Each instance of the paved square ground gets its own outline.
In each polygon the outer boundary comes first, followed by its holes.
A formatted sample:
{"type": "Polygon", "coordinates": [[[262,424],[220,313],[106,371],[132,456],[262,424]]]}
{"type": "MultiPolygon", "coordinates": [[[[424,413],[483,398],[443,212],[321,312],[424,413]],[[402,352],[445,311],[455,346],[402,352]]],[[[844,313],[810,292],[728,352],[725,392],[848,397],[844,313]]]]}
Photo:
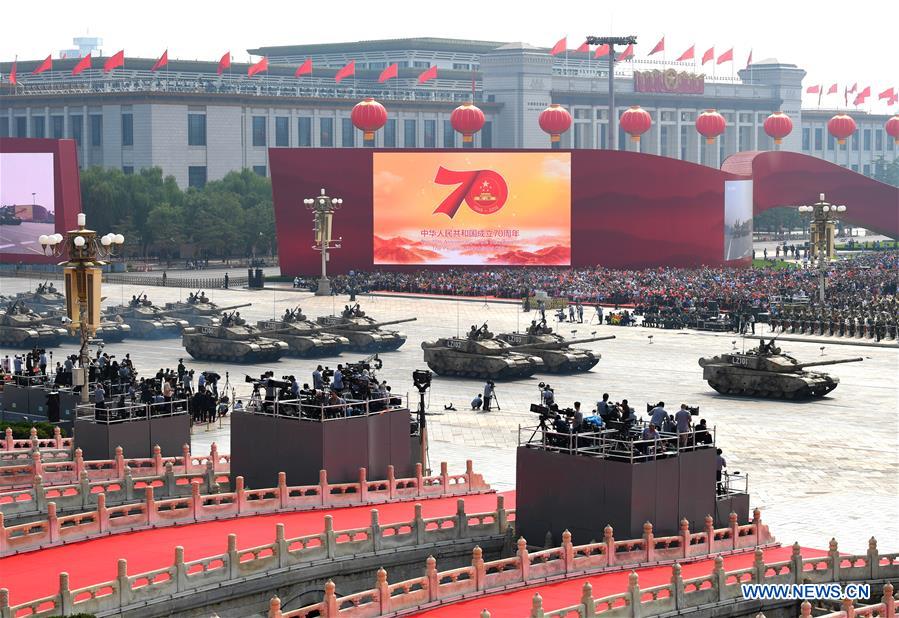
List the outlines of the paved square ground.
{"type": "MultiPolygon", "coordinates": [[[[704,381],[696,359],[743,345],[732,335],[564,323],[558,331],[567,336],[616,335],[617,339],[584,345],[602,353],[602,360],[590,373],[571,376],[538,375],[533,378],[497,384],[500,409],[488,413],[468,411],[468,403],[483,386],[478,380],[435,378],[429,395],[431,463],[445,460],[458,470],[468,457],[497,489],[514,488],[516,446],[519,425],[532,426],[537,419],[528,406],[538,400],[538,381],[552,383],[560,406],[580,400],[588,411],[605,391],[615,400],[626,398],[640,414],[646,402],[665,401],[672,410],[680,403],[700,406],[701,417],[717,428],[717,443],[724,451],[729,469],[749,475],[753,506],[759,506],[779,541],[823,547],[834,536],[845,551],[863,552],[871,535],[880,539],[882,551],[898,551],[899,532],[899,349],[827,345],[822,358],[865,357],[865,362],[825,367],[842,382],[827,398],[806,403],[743,399],[718,395],[704,381]],[[443,410],[452,401],[457,411],[443,410]]],[[[375,296],[360,298],[363,310],[378,320],[415,316],[418,321],[395,326],[409,336],[400,351],[383,354],[384,368],[380,373],[398,394],[410,391],[414,407],[417,394],[411,383],[411,371],[425,367],[420,342],[466,332],[471,325],[486,322],[494,333],[524,328],[534,314],[523,314],[515,305],[467,300],[429,300],[375,296]]],[[[131,340],[106,346],[107,351],[120,357],[129,351],[140,372],[153,373],[160,367],[174,367],[182,356],[190,368],[228,373],[231,384],[246,396],[245,374],[255,376],[268,369],[311,382],[311,373],[318,362],[334,367],[338,362],[359,360],[363,355],[351,353],[321,361],[286,358],[270,366],[221,365],[190,360],[177,338],[158,341],[131,340]]],[[[205,291],[218,304],[254,303],[240,313],[251,322],[271,317],[299,304],[309,318],[341,311],[347,297],[322,298],[287,289],[205,291]]],[[[106,284],[107,303],[119,303],[144,290],[157,305],[187,296],[189,290],[106,284]]],[[[230,429],[226,420],[220,428],[194,428],[193,451],[204,451],[215,440],[222,452],[230,451],[230,429]]],[[[818,343],[781,343],[785,350],[803,360],[822,359],[818,343]]],[[[10,294],[33,287],[34,281],[0,278],[0,294],[10,294]]],[[[56,349],[57,358],[67,349],[56,349]]]]}

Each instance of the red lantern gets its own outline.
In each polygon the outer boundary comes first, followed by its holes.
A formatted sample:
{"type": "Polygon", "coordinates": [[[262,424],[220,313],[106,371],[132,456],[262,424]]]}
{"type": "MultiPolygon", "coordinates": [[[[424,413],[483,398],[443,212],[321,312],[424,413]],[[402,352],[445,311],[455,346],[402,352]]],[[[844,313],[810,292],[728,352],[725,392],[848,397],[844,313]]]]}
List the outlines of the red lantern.
{"type": "Polygon", "coordinates": [[[356,104],[352,110],[351,115],[351,119],[354,126],[358,129],[363,131],[363,135],[365,142],[374,139],[374,133],[385,125],[387,118],[387,112],[383,105],[371,98],[365,98],[364,100],[356,104]]]}
{"type": "Polygon", "coordinates": [[[726,127],[726,122],[723,116],[714,109],[706,109],[696,120],[695,125],[698,132],[706,138],[706,143],[709,144],[713,143],[717,137],[723,133],[726,127]]]}
{"type": "Polygon", "coordinates": [[[463,135],[463,143],[469,143],[473,141],[473,134],[478,132],[483,126],[485,122],[485,118],[483,112],[471,102],[462,105],[453,110],[450,118],[452,126],[455,130],[463,135]]]}
{"type": "Polygon", "coordinates": [[[889,135],[893,138],[895,143],[899,146],[899,114],[896,114],[886,121],[885,125],[885,129],[888,135],[889,135]]]}
{"type": "Polygon", "coordinates": [[[572,118],[569,112],[559,104],[553,103],[540,114],[538,121],[541,129],[546,133],[550,134],[552,143],[559,142],[561,134],[567,131],[570,127],[572,123],[572,118]]]}
{"type": "Polygon", "coordinates": [[[848,115],[841,113],[832,117],[828,122],[827,127],[830,134],[837,139],[838,144],[842,145],[845,144],[847,138],[853,135],[857,128],[855,121],[848,115]]]}
{"type": "Polygon", "coordinates": [[[632,106],[621,115],[619,123],[622,129],[631,136],[632,142],[639,142],[641,135],[650,129],[652,122],[650,114],[638,105],[632,106]]]}
{"type": "Polygon", "coordinates": [[[773,138],[775,144],[781,144],[783,139],[791,133],[793,127],[793,123],[789,116],[781,111],[777,111],[768,116],[764,122],[763,128],[768,136],[773,138]]]}

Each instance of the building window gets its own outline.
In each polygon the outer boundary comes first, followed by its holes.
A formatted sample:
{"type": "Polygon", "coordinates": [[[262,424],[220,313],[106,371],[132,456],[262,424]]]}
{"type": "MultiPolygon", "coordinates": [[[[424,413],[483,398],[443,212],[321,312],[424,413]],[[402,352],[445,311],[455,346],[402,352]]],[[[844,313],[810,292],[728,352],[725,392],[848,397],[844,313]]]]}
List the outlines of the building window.
{"type": "Polygon", "coordinates": [[[395,148],[397,143],[397,121],[394,119],[388,119],[384,128],[384,147],[389,148],[395,148]]]}
{"type": "Polygon", "coordinates": [[[814,128],[814,146],[815,150],[821,150],[823,147],[823,128],[814,128]]]}
{"type": "Polygon", "coordinates": [[[266,146],[266,117],[260,116],[254,116],[252,119],[252,145],[255,147],[262,147],[266,146]]]}
{"type": "Polygon", "coordinates": [[[64,137],[64,116],[55,115],[50,117],[51,123],[50,122],[51,137],[54,139],[60,139],[64,137]]]}
{"type": "Polygon", "coordinates": [[[289,137],[289,117],[275,117],[275,124],[276,133],[275,146],[277,147],[289,147],[290,138],[289,137]]]}
{"type": "Polygon", "coordinates": [[[453,63],[453,70],[462,70],[467,71],[471,69],[471,65],[470,64],[462,63],[453,63]]]}
{"type": "Polygon", "coordinates": [[[102,146],[102,121],[103,119],[101,115],[90,115],[91,146],[102,146]]]}
{"type": "Polygon", "coordinates": [[[807,127],[802,129],[802,149],[806,151],[811,150],[811,129],[807,127]]]}
{"type": "Polygon", "coordinates": [[[598,125],[597,133],[598,141],[598,147],[603,149],[607,148],[607,132],[608,128],[606,123],[602,123],[598,125]]]}
{"type": "Polygon", "coordinates": [[[10,136],[9,133],[9,122],[7,116],[2,116],[4,117],[0,117],[0,137],[6,138],[10,136]]]}
{"type": "Polygon", "coordinates": [[[320,147],[333,147],[334,143],[334,137],[333,132],[334,122],[334,118],[320,118],[320,147]]]}
{"type": "Polygon", "coordinates": [[[858,165],[856,164],[852,164],[851,167],[852,171],[857,172],[859,171],[858,165]]]}
{"type": "Polygon", "coordinates": [[[341,143],[342,147],[355,147],[355,133],[354,135],[355,128],[352,122],[351,118],[341,118],[341,143]]]}
{"type": "Polygon", "coordinates": [[[450,120],[443,120],[443,148],[456,148],[455,139],[455,131],[450,120]]]}
{"type": "Polygon", "coordinates": [[[574,119],[590,119],[591,115],[591,109],[582,108],[578,108],[574,110],[574,119]]]}
{"type": "Polygon", "coordinates": [[[751,132],[754,128],[747,126],[741,126],[738,130],[739,147],[738,148],[739,151],[747,151],[751,149],[751,132]]]}
{"type": "Polygon", "coordinates": [[[133,166],[129,166],[125,165],[127,166],[123,166],[122,170],[125,175],[133,175],[134,171],[134,167],[133,166]]]}
{"type": "Polygon", "coordinates": [[[264,165],[254,165],[252,169],[258,175],[264,177],[267,175],[267,167],[264,165]]]}
{"type": "Polygon", "coordinates": [[[204,187],[207,181],[207,166],[189,166],[188,171],[188,186],[199,189],[204,187]]]}
{"type": "Polygon", "coordinates": [[[298,120],[298,134],[299,140],[298,145],[301,147],[312,147],[312,117],[300,117],[298,120]]]}
{"type": "Polygon", "coordinates": [[[404,120],[404,147],[409,148],[415,148],[417,143],[416,141],[417,121],[413,119],[404,120]]]}
{"type": "Polygon", "coordinates": [[[887,150],[893,151],[894,150],[896,145],[896,141],[891,138],[886,140],[886,144],[887,150]]]}
{"type": "Polygon", "coordinates": [[[670,131],[671,127],[667,125],[660,125],[659,129],[660,131],[660,149],[659,154],[663,156],[670,156],[669,154],[671,151],[671,144],[669,144],[670,131]]]}
{"type": "Polygon", "coordinates": [[[680,152],[679,156],[681,160],[689,160],[687,155],[688,149],[687,147],[688,143],[688,126],[681,126],[680,131],[680,152]]]}
{"type": "Polygon", "coordinates": [[[875,150],[880,151],[883,149],[883,134],[880,130],[875,133],[875,150]]]}
{"type": "Polygon", "coordinates": [[[206,114],[200,113],[188,113],[188,144],[191,146],[206,146],[207,142],[206,121],[206,114]]]}
{"type": "Polygon", "coordinates": [[[481,140],[481,148],[493,148],[492,133],[492,121],[486,121],[481,132],[482,133],[481,140]]]}
{"type": "Polygon", "coordinates": [[[871,151],[871,129],[866,128],[863,132],[864,148],[865,151],[871,151]]]}
{"type": "Polygon", "coordinates": [[[753,114],[751,113],[740,113],[739,116],[740,122],[749,124],[753,123],[753,114]]]}
{"type": "Polygon", "coordinates": [[[660,117],[661,121],[666,122],[672,122],[676,121],[676,117],[675,112],[671,111],[660,111],[660,117]]]}
{"type": "Polygon", "coordinates": [[[857,151],[859,150],[860,143],[861,139],[857,131],[849,138],[848,138],[852,145],[852,150],[857,151]]]}
{"type": "Polygon", "coordinates": [[[76,143],[76,145],[80,147],[82,143],[83,119],[81,115],[72,115],[70,118],[70,136],[76,143]]]}
{"type": "Polygon", "coordinates": [[[415,68],[422,68],[427,69],[431,67],[430,62],[426,61],[413,61],[412,65],[414,69],[415,68]]]}
{"type": "Polygon", "coordinates": [[[426,119],[423,126],[424,132],[424,147],[429,148],[436,148],[436,120],[430,120],[426,119]]]}
{"type": "Polygon", "coordinates": [[[128,113],[126,114],[122,114],[121,118],[122,122],[122,146],[133,146],[133,114],[128,113]]]}
{"type": "Polygon", "coordinates": [[[32,119],[33,126],[32,137],[37,138],[45,138],[45,116],[33,116],[32,119]]]}
{"type": "Polygon", "coordinates": [[[683,111],[685,112],[681,112],[681,122],[691,122],[695,120],[695,112],[687,111],[683,111]]]}
{"type": "Polygon", "coordinates": [[[833,151],[837,148],[835,147],[837,146],[836,141],[832,134],[831,135],[828,131],[827,146],[829,151],[833,151]]]}
{"type": "MultiPolygon", "coordinates": [[[[588,139],[588,131],[591,126],[587,123],[579,122],[574,124],[574,141],[573,148],[589,148],[588,139]]],[[[482,147],[487,147],[483,145],[483,138],[482,141],[482,147]]]]}
{"type": "Polygon", "coordinates": [[[870,165],[868,164],[864,164],[863,167],[863,174],[866,176],[870,176],[870,165]]]}
{"type": "Polygon", "coordinates": [[[28,137],[27,132],[27,118],[23,116],[15,118],[16,130],[16,137],[24,138],[28,137]]]}

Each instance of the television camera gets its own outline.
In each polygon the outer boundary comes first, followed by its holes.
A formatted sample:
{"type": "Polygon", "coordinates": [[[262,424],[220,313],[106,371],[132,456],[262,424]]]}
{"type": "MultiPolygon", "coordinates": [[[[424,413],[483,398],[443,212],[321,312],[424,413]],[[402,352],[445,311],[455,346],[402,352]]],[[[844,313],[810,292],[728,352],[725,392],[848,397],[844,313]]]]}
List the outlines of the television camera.
{"type": "MultiPolygon", "coordinates": [[[[687,405],[685,409],[689,410],[690,414],[694,416],[699,416],[699,406],[691,406],[687,405]]],[[[651,413],[652,409],[653,409],[659,404],[646,403],[646,409],[647,413],[651,413]]]]}

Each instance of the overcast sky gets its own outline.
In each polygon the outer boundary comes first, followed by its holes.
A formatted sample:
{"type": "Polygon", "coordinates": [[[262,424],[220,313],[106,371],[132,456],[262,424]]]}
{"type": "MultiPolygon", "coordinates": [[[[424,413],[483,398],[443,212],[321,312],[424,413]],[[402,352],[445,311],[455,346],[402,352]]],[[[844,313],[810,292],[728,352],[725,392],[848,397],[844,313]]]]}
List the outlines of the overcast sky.
{"type": "MultiPolygon", "coordinates": [[[[807,70],[805,85],[839,83],[840,93],[847,82],[873,88],[867,108],[882,113],[887,108],[876,100],[877,93],[889,87],[899,88],[899,46],[895,32],[896,6],[887,0],[860,0],[844,3],[798,0],[753,0],[741,2],[681,2],[668,0],[557,2],[546,0],[437,2],[425,0],[246,2],[191,0],[94,0],[90,2],[46,0],[37,7],[21,0],[9,0],[4,8],[5,27],[0,42],[0,60],[37,59],[71,46],[71,37],[89,34],[103,38],[106,55],[124,48],[127,56],[156,57],[168,47],[170,58],[214,60],[230,49],[238,62],[249,60],[245,49],[258,46],[427,36],[500,41],[522,41],[539,46],[550,46],[567,33],[572,49],[588,34],[637,34],[637,57],[645,56],[664,33],[668,59],[673,59],[695,42],[698,55],[714,44],[718,53],[735,46],[736,69],[744,67],[750,48],[756,60],[773,57],[807,70]]],[[[842,106],[842,94],[823,98],[822,107],[842,106]]],[[[806,95],[806,106],[816,106],[818,96],[806,95]]],[[[729,74],[729,64],[718,68],[729,74]]]]}

